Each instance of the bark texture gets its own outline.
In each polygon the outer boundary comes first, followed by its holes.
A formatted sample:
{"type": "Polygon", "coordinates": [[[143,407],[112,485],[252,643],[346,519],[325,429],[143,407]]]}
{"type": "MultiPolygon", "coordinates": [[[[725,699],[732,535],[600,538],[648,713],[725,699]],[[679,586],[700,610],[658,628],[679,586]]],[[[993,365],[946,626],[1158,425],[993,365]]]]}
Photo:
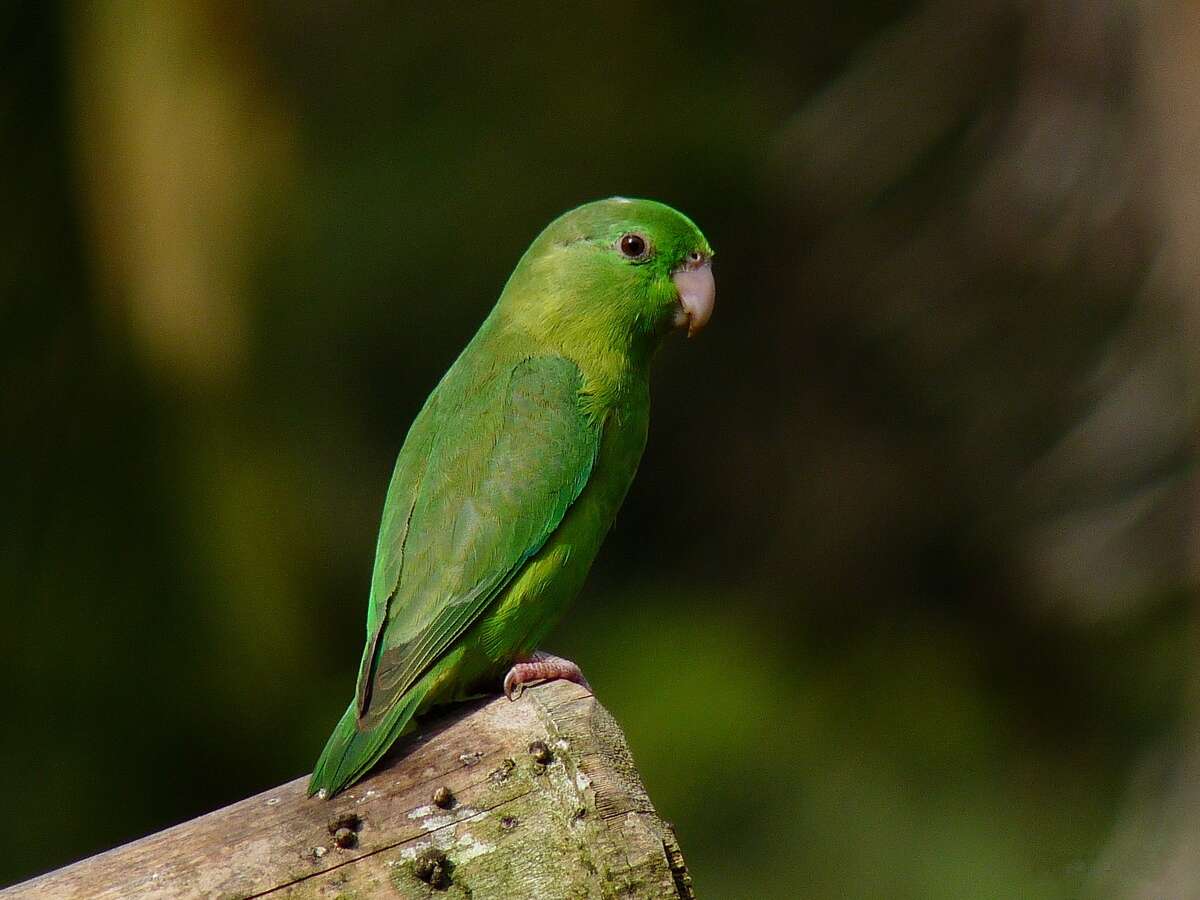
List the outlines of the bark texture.
{"type": "Polygon", "coordinates": [[[691,882],[671,826],[658,817],[642,785],[623,736],[613,717],[584,689],[565,681],[529,688],[516,703],[500,698],[455,707],[417,736],[401,743],[370,776],[329,802],[305,798],[305,778],[0,892],[5,897],[72,898],[190,897],[453,898],[693,898],[691,882]]]}

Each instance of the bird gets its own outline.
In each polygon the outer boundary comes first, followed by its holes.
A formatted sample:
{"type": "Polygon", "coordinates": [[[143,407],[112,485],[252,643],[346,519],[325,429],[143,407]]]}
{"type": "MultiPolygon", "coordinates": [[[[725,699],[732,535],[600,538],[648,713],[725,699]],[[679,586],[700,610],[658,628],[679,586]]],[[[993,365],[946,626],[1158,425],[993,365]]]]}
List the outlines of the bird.
{"type": "Polygon", "coordinates": [[[690,218],[659,201],[615,197],[582,204],[551,221],[522,255],[490,313],[418,412],[399,451],[384,503],[370,587],[365,642],[354,696],[326,743],[309,781],[308,795],[328,799],[357,781],[431,708],[502,689],[511,701],[531,682],[566,678],[591,689],[576,663],[537,649],[581,587],[636,473],[648,437],[650,361],[668,334],[682,329],[691,338],[707,324],[714,308],[713,248],[690,218]]]}

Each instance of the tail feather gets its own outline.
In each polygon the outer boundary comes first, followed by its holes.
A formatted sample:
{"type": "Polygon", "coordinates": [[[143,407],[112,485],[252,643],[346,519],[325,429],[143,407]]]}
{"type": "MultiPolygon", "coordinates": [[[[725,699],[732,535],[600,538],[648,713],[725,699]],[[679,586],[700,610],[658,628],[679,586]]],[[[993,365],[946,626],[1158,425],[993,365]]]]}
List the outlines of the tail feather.
{"type": "Polygon", "coordinates": [[[322,797],[328,799],[359,779],[378,762],[394,741],[412,727],[414,718],[429,691],[428,682],[422,681],[409,690],[379,724],[369,730],[358,730],[356,702],[352,702],[336,726],[318,760],[308,785],[308,797],[323,791],[322,797]]]}

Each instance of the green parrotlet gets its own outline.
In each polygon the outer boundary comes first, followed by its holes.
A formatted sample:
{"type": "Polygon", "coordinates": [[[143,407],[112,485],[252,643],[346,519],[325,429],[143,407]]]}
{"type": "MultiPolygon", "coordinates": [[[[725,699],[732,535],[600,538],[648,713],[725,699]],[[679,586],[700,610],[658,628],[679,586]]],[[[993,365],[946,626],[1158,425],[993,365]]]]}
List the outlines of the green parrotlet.
{"type": "Polygon", "coordinates": [[[330,797],[362,777],[429,707],[502,688],[511,699],[530,681],[565,678],[587,685],[575,663],[535,650],[578,592],[631,484],[646,443],[649,409],[648,370],[653,353],[670,331],[698,332],[711,316],[715,294],[709,243],[689,218],[656,201],[614,198],[583,205],[555,219],[526,250],[485,322],[425,402],[399,453],[384,505],[370,590],[366,636],[355,697],[333,731],[310,778],[309,794],[330,797]]]}

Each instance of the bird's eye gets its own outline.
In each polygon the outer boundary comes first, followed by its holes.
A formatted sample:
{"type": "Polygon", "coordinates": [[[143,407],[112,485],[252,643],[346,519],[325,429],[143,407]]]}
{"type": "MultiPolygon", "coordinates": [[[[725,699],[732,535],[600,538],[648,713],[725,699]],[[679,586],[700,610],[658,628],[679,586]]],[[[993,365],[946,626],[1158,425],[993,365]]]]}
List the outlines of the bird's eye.
{"type": "Polygon", "coordinates": [[[638,259],[642,258],[646,255],[648,248],[647,240],[640,235],[635,233],[630,233],[622,236],[619,242],[619,248],[621,253],[626,257],[632,259],[638,259]]]}
{"type": "Polygon", "coordinates": [[[689,253],[688,257],[690,262],[697,263],[701,261],[702,255],[698,250],[694,250],[689,253]]]}

